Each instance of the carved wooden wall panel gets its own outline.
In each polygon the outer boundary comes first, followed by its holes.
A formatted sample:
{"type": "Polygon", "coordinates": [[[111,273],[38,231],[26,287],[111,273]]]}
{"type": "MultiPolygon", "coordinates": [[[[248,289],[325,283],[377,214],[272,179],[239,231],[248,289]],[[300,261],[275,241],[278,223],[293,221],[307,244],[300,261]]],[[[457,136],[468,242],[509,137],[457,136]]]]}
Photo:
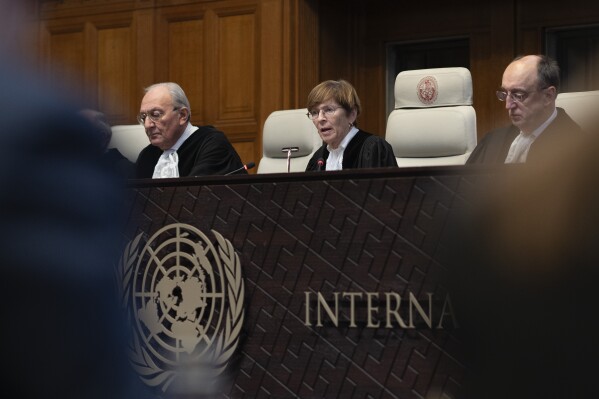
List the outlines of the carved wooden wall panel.
{"type": "Polygon", "coordinates": [[[98,76],[97,93],[97,105],[110,119],[126,121],[129,115],[130,103],[135,96],[129,83],[133,72],[133,63],[131,58],[132,48],[132,36],[130,27],[99,29],[97,35],[97,52],[98,56],[97,65],[98,76]]]}
{"type": "MultiPolygon", "coordinates": [[[[67,75],[66,82],[80,89],[87,106],[105,112],[112,124],[133,124],[146,86],[161,81],[175,81],[183,87],[190,100],[194,125],[211,124],[224,131],[245,162],[258,162],[261,157],[261,131],[264,121],[272,111],[301,106],[296,103],[300,69],[294,66],[300,56],[298,41],[302,36],[299,31],[301,15],[310,14],[315,21],[311,8],[301,5],[305,0],[227,0],[223,1],[193,0],[129,0],[43,1],[38,10],[41,28],[42,69],[50,70],[49,75],[67,75]]],[[[302,91],[306,91],[317,82],[315,69],[301,78],[302,91]]],[[[301,60],[303,64],[315,65],[316,56],[301,60]]],[[[311,43],[312,54],[317,53],[317,48],[311,43]]],[[[303,103],[306,92],[300,96],[303,103]]]]}
{"type": "Polygon", "coordinates": [[[82,87],[84,83],[84,73],[86,69],[84,53],[85,46],[84,27],[81,25],[70,30],[64,31],[50,28],[46,34],[47,38],[47,43],[44,49],[48,62],[46,66],[47,77],[53,81],[60,81],[64,80],[64,75],[69,76],[69,83],[75,87],[82,87]]]}
{"type": "Polygon", "coordinates": [[[41,25],[42,69],[51,81],[56,82],[75,92],[82,100],[81,106],[102,110],[113,124],[123,124],[134,123],[138,98],[134,78],[137,65],[134,48],[136,42],[133,13],[121,13],[107,16],[80,17],[55,19],[41,25]]]}
{"type": "Polygon", "coordinates": [[[160,20],[156,35],[157,49],[156,53],[157,81],[171,81],[179,83],[185,91],[189,99],[192,111],[192,123],[197,124],[203,124],[206,118],[204,108],[204,75],[206,59],[205,48],[205,23],[203,17],[203,13],[195,8],[191,9],[178,7],[174,9],[158,10],[159,20],[160,20]]]}
{"type": "Polygon", "coordinates": [[[256,53],[255,16],[251,14],[229,15],[220,14],[218,18],[218,65],[217,69],[218,91],[219,98],[217,116],[217,121],[246,121],[250,123],[255,123],[255,100],[257,96],[255,88],[256,53]]]}

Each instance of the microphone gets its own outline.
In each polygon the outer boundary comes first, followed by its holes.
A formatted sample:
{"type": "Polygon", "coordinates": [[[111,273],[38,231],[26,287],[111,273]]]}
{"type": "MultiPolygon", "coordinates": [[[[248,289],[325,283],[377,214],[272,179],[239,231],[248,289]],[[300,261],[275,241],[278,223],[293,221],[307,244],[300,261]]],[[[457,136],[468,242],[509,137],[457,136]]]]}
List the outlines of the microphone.
{"type": "Polygon", "coordinates": [[[323,158],[319,158],[317,161],[317,171],[321,171],[324,169],[322,169],[324,165],[324,160],[323,158]]]}
{"type": "Polygon", "coordinates": [[[254,162],[250,162],[244,165],[240,168],[225,174],[225,176],[237,173],[238,172],[244,170],[248,170],[253,168],[254,166],[255,168],[255,164],[254,162]]]}

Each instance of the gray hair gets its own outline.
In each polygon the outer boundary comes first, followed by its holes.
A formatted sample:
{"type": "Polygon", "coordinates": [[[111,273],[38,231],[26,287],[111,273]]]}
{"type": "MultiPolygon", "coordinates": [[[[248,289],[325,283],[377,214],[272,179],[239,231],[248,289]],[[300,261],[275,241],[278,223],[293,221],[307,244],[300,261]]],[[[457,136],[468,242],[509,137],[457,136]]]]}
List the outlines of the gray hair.
{"type": "Polygon", "coordinates": [[[171,82],[164,82],[162,83],[157,83],[145,88],[144,92],[147,93],[155,88],[160,87],[166,87],[171,96],[174,107],[178,109],[184,108],[188,109],[188,116],[187,121],[189,121],[191,117],[191,109],[189,101],[185,93],[181,87],[177,83],[171,82]]]}

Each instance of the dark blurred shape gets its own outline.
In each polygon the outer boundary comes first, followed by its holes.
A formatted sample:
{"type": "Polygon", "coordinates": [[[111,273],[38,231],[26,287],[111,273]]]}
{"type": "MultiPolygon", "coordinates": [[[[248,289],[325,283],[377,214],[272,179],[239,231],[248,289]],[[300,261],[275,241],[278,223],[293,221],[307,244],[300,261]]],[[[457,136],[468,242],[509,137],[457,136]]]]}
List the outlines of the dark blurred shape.
{"type": "Polygon", "coordinates": [[[485,186],[476,187],[477,193],[468,198],[471,208],[459,218],[460,224],[453,243],[453,293],[466,354],[468,375],[463,398],[588,398],[597,396],[596,378],[599,373],[599,320],[596,316],[596,296],[599,273],[597,264],[599,245],[599,156],[599,124],[595,123],[588,141],[564,151],[556,151],[535,163],[506,166],[489,176],[485,186]]]}
{"type": "Polygon", "coordinates": [[[98,135],[99,143],[102,151],[106,151],[112,136],[112,132],[111,127],[106,118],[105,114],[99,111],[91,109],[84,109],[80,111],[79,110],[79,114],[88,120],[92,125],[98,135]]]}
{"type": "Polygon", "coordinates": [[[126,357],[125,342],[129,330],[122,317],[117,299],[113,265],[118,259],[122,200],[113,175],[101,165],[102,149],[92,128],[60,95],[66,90],[48,88],[10,53],[6,34],[16,41],[23,9],[35,2],[0,0],[3,12],[0,16],[0,56],[3,61],[0,70],[0,110],[2,114],[0,160],[0,240],[2,295],[2,331],[0,343],[3,364],[0,383],[5,397],[17,398],[76,399],[139,398],[141,394],[126,357]]]}
{"type": "Polygon", "coordinates": [[[91,109],[84,109],[78,112],[91,123],[97,136],[98,144],[102,150],[103,154],[100,159],[101,163],[110,171],[123,178],[134,178],[134,164],[130,161],[116,148],[108,148],[110,142],[112,137],[112,130],[104,113],[91,109]]]}
{"type": "Polygon", "coordinates": [[[3,71],[1,78],[0,108],[4,114],[0,129],[3,145],[0,149],[0,181],[3,187],[0,193],[0,251],[2,255],[3,329],[0,352],[3,356],[2,387],[14,397],[27,398],[109,398],[132,397],[133,381],[125,354],[125,337],[128,331],[120,316],[113,270],[118,254],[120,199],[113,176],[102,167],[99,161],[102,151],[89,124],[54,96],[42,91],[31,79],[21,80],[11,72],[3,71]]]}

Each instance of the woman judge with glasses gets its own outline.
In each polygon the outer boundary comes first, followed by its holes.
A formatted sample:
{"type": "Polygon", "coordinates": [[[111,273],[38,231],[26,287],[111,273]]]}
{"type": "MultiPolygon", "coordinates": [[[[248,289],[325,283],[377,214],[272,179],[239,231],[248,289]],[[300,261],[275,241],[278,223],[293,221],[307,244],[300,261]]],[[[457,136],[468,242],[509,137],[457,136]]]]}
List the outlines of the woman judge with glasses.
{"type": "Polygon", "coordinates": [[[356,168],[389,167],[393,166],[398,167],[391,145],[382,138],[363,131],[357,128],[356,120],[360,112],[360,101],[354,88],[351,84],[343,80],[337,81],[329,80],[321,83],[312,89],[307,101],[308,117],[313,121],[324,144],[314,154],[308,164],[306,171],[330,170],[338,170],[356,168]]]}
{"type": "Polygon", "coordinates": [[[501,88],[496,92],[497,98],[504,103],[512,125],[494,130],[486,134],[469,157],[467,163],[482,163],[493,164],[535,162],[540,159],[553,157],[558,152],[563,152],[568,148],[577,145],[583,136],[581,129],[562,109],[556,107],[555,102],[560,87],[559,68],[556,62],[548,57],[540,55],[529,55],[515,58],[507,67],[503,75],[501,88]]]}

